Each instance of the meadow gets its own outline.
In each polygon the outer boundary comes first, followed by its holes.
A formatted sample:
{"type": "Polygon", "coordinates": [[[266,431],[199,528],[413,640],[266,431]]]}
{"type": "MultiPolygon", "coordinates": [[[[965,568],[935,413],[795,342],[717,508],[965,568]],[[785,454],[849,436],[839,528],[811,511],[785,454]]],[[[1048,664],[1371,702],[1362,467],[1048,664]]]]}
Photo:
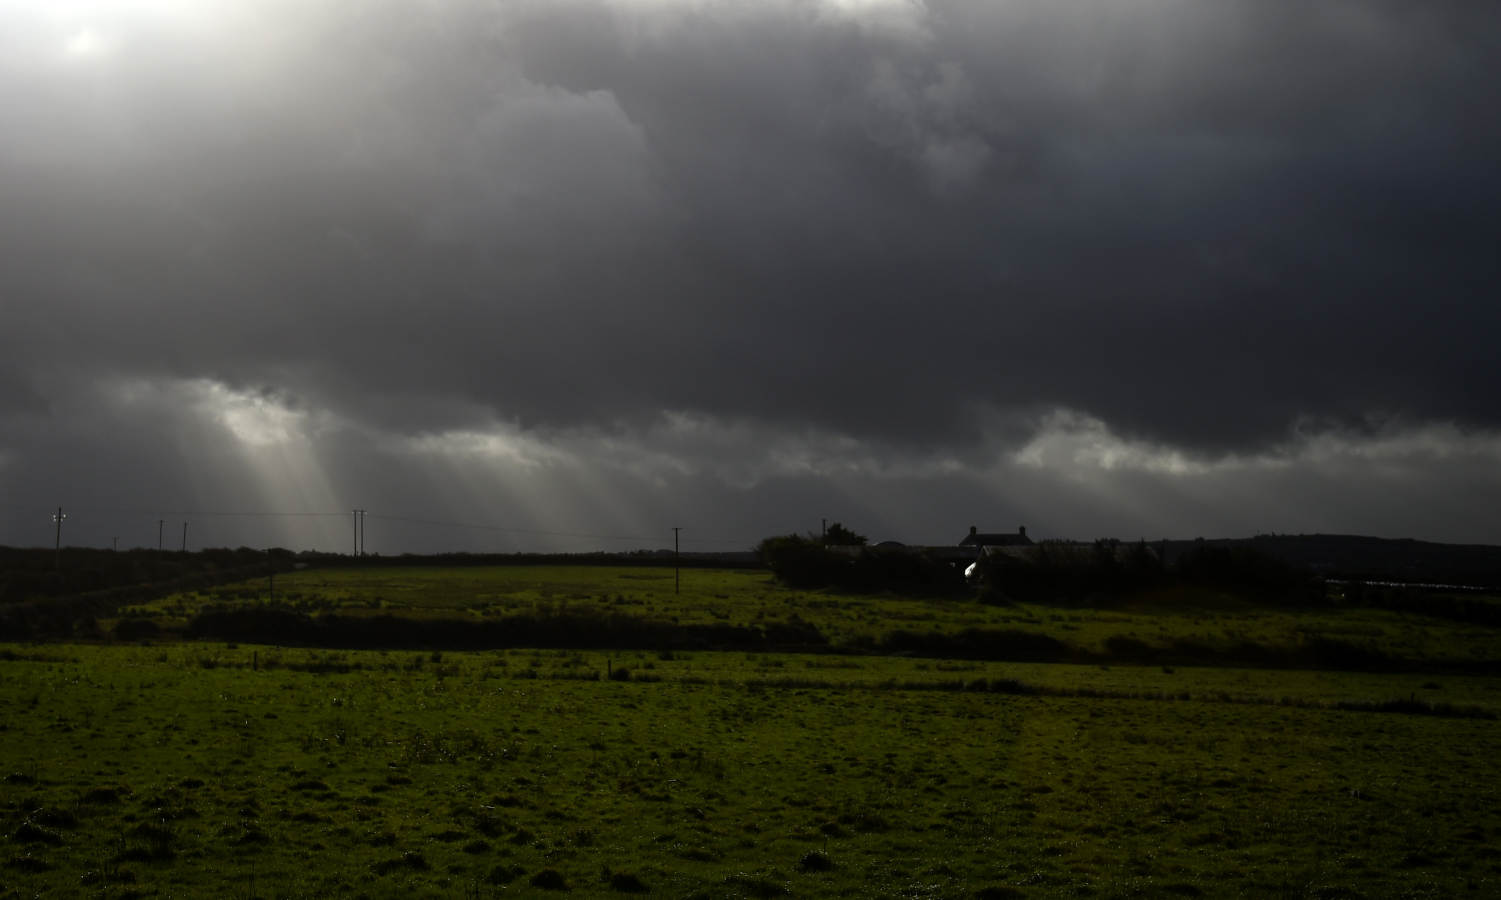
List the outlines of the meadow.
{"type": "Polygon", "coordinates": [[[180,630],[205,608],[275,606],[314,615],[383,616],[491,622],[511,616],[618,615],[662,624],[760,627],[789,620],[814,626],[834,649],[868,650],[893,632],[950,635],[969,629],[994,629],[1049,636],[1088,654],[1109,655],[1112,638],[1162,647],[1186,641],[1214,651],[1248,645],[1291,650],[1317,640],[1342,642],[1379,655],[1426,665],[1466,666],[1501,661],[1498,630],[1399,611],[1358,607],[1274,608],[1223,592],[1174,590],[1143,593],[1108,608],[1063,608],[1041,604],[985,605],[968,596],[930,598],[786,588],[764,571],[684,569],[679,582],[671,569],[628,567],[517,566],[472,568],[361,568],[308,570],[209,589],[175,594],[121,610],[120,616],[148,618],[167,630],[180,630]]]}
{"type": "MultiPolygon", "coordinates": [[[[0,897],[223,897],[645,895],[671,897],[1501,897],[1501,799],[1494,762],[1501,750],[1501,678],[1436,667],[1391,673],[1161,666],[1030,664],[851,653],[789,654],[647,650],[336,650],[174,640],[171,629],[214,603],[267,604],[268,584],[249,583],[167,599],[126,613],[162,623],[164,636],[151,641],[0,645],[0,897]]],[[[634,608],[642,615],[753,623],[799,616],[842,642],[880,637],[886,613],[907,613],[902,627],[1023,627],[1103,648],[1110,637],[1305,640],[1309,634],[1345,634],[1416,660],[1496,659],[1496,631],[1370,610],[1269,611],[1220,597],[1193,608],[1149,598],[1123,608],[1062,610],[785,591],[758,573],[684,571],[681,595],[666,570],[559,569],[384,571],[346,569],[276,576],[277,601],[324,613],[349,610],[479,619],[562,607],[634,608]]]]}

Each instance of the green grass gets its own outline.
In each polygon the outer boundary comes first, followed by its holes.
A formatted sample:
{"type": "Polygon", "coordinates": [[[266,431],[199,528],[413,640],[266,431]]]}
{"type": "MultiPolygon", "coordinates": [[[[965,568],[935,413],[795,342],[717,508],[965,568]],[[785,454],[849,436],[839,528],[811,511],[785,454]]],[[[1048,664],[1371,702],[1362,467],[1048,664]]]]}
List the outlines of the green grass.
{"type": "Polygon", "coordinates": [[[1495,709],[1498,697],[1486,679],[1445,679],[1428,688],[1406,676],[958,664],[890,658],[567,652],[381,653],[176,644],[153,647],[67,645],[7,648],[0,661],[0,812],[8,896],[534,896],[552,871],[578,896],[606,896],[637,883],[659,896],[1095,896],[1495,896],[1501,868],[1490,849],[1501,837],[1501,795],[1494,774],[1501,722],[1293,706],[1103,697],[1029,696],[905,689],[960,678],[1009,678],[1061,688],[1238,693],[1242,699],[1331,702],[1426,692],[1495,709]]]}
{"type": "Polygon", "coordinates": [[[1162,666],[1021,664],[839,654],[530,650],[479,652],[341,651],[175,641],[169,638],[205,606],[268,603],[268,583],[257,581],[172,597],[121,612],[168,628],[157,644],[0,645],[0,897],[487,897],[543,895],[564,886],[571,896],[756,897],[1501,897],[1501,781],[1501,678],[1459,674],[1445,664],[1501,660],[1498,630],[1370,609],[1268,609],[1218,595],[1153,595],[1105,611],[786,590],[761,572],[685,570],[678,594],[669,568],[321,569],[276,577],[276,601],[303,612],[489,620],[518,615],[620,613],[666,623],[751,625],[806,620],[848,652],[898,630],[950,633],[972,628],[1031,630],[1098,653],[1114,638],[1169,645],[1296,647],[1315,639],[1338,640],[1422,665],[1399,674],[1162,666]]]}
{"type": "MultiPolygon", "coordinates": [[[[683,570],[680,593],[675,593],[672,569],[596,567],[517,566],[513,567],[323,569],[281,575],[276,578],[276,601],[307,613],[337,612],[345,615],[386,614],[484,620],[519,614],[616,613],[668,623],[754,625],[800,619],[815,625],[835,646],[874,641],[893,631],[952,633],[968,628],[998,628],[1048,634],[1088,652],[1100,652],[1111,638],[1132,638],[1157,647],[1183,640],[1225,649],[1246,643],[1290,649],[1319,638],[1341,641],[1400,659],[1464,664],[1501,660],[1501,630],[1386,610],[1337,608],[1273,609],[1224,595],[1175,591],[1138,596],[1116,609],[1068,609],[1038,605],[988,606],[967,597],[939,599],[787,589],[763,571],[683,570]]],[[[123,610],[122,615],[149,616],[165,627],[180,628],[206,604],[250,605],[270,602],[269,583],[259,579],[203,592],[171,595],[157,602],[123,610]]]]}

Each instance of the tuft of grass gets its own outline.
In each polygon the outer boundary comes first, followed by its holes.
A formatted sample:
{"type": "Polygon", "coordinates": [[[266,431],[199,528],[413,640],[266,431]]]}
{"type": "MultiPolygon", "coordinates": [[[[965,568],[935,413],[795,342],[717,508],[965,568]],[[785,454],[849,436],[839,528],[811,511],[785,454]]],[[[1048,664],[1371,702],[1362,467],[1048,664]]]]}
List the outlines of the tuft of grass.
{"type": "Polygon", "coordinates": [[[546,868],[535,873],[529,880],[529,884],[533,887],[545,890],[568,890],[568,884],[562,875],[554,869],[546,868]]]}
{"type": "Polygon", "coordinates": [[[11,840],[20,844],[34,844],[38,843],[56,846],[63,844],[63,837],[55,831],[35,823],[28,819],[20,824],[11,834],[11,840]]]}
{"type": "Polygon", "coordinates": [[[296,782],[292,785],[291,789],[295,791],[309,791],[326,792],[330,790],[329,786],[323,781],[314,779],[307,779],[296,782]]]}
{"type": "Polygon", "coordinates": [[[431,867],[421,851],[404,851],[400,856],[378,862],[372,867],[377,874],[385,875],[397,870],[427,871],[431,867]]]}
{"type": "Polygon", "coordinates": [[[614,891],[622,893],[645,893],[649,891],[648,887],[637,875],[627,872],[617,872],[611,874],[609,878],[609,886],[614,891]]]}
{"type": "Polygon", "coordinates": [[[5,863],[6,868],[13,869],[28,873],[37,873],[49,871],[55,867],[45,860],[34,856],[29,852],[11,856],[5,863]]]}
{"type": "Polygon", "coordinates": [[[485,879],[486,883],[493,886],[505,886],[525,874],[525,870],[517,865],[502,865],[495,866],[490,870],[485,879]]]}
{"type": "Polygon", "coordinates": [[[783,879],[777,879],[767,875],[739,872],[727,876],[722,880],[725,886],[753,897],[762,898],[770,898],[791,895],[790,885],[783,879]]]}
{"type": "Polygon", "coordinates": [[[56,807],[43,807],[35,810],[28,816],[28,820],[42,826],[54,829],[74,829],[78,827],[79,821],[75,813],[70,810],[56,807]]]}

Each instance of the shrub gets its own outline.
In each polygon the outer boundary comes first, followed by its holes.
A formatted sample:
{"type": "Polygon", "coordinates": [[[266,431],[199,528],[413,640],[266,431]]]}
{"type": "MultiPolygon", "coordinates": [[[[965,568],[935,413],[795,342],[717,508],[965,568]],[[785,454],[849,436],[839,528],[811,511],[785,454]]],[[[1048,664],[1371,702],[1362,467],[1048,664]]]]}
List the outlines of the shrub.
{"type": "Polygon", "coordinates": [[[793,587],[812,588],[836,584],[846,579],[842,570],[849,567],[849,558],[831,552],[817,542],[794,534],[763,539],[756,549],[761,559],[783,583],[793,587]]]}
{"type": "Polygon", "coordinates": [[[802,588],[833,587],[848,590],[873,591],[889,590],[910,593],[936,593],[962,590],[965,585],[962,572],[957,568],[908,549],[872,548],[845,544],[836,552],[816,540],[795,535],[766,538],[758,546],[757,551],[763,561],[785,585],[802,588]]]}

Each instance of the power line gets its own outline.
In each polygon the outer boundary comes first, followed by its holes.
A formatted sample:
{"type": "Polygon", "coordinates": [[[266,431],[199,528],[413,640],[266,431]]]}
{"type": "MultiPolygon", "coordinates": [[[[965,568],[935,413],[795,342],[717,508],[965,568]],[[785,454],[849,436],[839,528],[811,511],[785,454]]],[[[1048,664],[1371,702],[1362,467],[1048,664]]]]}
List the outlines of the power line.
{"type": "Polygon", "coordinates": [[[80,508],[74,507],[73,513],[124,515],[149,515],[180,516],[202,518],[267,518],[290,517],[341,517],[347,514],[342,512],[298,511],[237,511],[182,509],[178,510],[127,508],[80,508]]]}
{"type": "MultiPolygon", "coordinates": [[[[645,541],[651,539],[642,535],[620,535],[519,528],[480,523],[397,515],[368,514],[372,518],[432,526],[549,536],[613,540],[645,541]]],[[[352,509],[348,512],[297,511],[249,511],[191,510],[163,511],[163,515],[184,516],[203,518],[340,518],[351,515],[363,519],[369,512],[363,509],[352,509]]],[[[142,514],[143,510],[88,508],[74,511],[98,514],[142,514]]]]}
{"type": "Polygon", "coordinates": [[[535,529],[527,529],[470,522],[448,521],[396,515],[376,515],[372,518],[441,527],[458,528],[508,533],[602,540],[637,541],[642,542],[653,540],[643,535],[612,535],[593,533],[569,532],[535,529]]]}
{"type": "MultiPolygon", "coordinates": [[[[310,518],[337,518],[352,516],[352,546],[356,556],[365,553],[364,528],[366,518],[439,528],[452,528],[519,535],[585,540],[632,542],[647,546],[657,542],[654,536],[639,534],[610,534],[593,532],[519,528],[481,522],[450,520],[393,514],[374,514],[361,507],[344,512],[310,510],[292,511],[264,510],[153,510],[114,508],[73,508],[73,514],[142,515],[181,516],[185,518],[238,518],[243,519],[310,518]]],[[[675,545],[750,547],[756,543],[755,539],[700,537],[681,538],[675,533],[675,545]]],[[[158,518],[158,550],[162,549],[165,518],[158,518]]]]}

